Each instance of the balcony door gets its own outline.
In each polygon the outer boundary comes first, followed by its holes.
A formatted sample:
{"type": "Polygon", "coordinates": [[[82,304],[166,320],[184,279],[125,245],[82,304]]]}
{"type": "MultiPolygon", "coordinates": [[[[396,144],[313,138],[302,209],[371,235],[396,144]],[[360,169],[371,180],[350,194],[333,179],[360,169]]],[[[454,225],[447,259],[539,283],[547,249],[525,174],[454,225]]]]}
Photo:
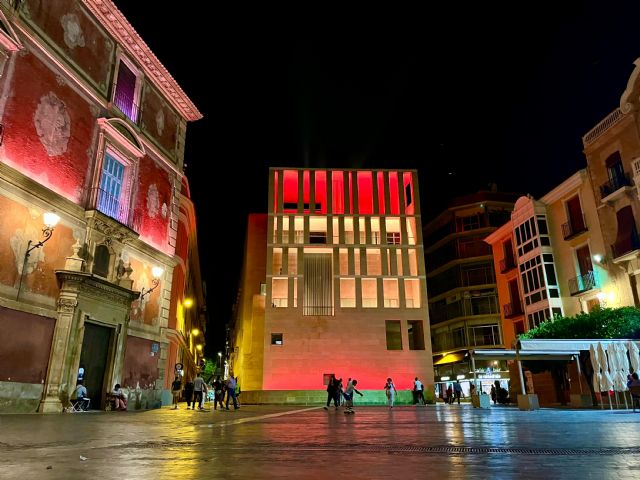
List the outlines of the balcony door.
{"type": "Polygon", "coordinates": [[[585,228],[582,210],[579,197],[576,195],[567,201],[566,205],[570,228],[572,233],[582,232],[585,228]]]}

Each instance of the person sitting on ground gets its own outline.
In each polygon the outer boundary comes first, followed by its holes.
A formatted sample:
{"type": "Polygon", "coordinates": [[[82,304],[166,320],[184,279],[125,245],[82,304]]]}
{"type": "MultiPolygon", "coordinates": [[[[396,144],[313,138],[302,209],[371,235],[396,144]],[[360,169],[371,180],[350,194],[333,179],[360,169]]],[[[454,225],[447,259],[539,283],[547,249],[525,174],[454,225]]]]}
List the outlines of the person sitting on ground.
{"type": "Polygon", "coordinates": [[[86,388],[82,382],[78,382],[75,391],[75,397],[77,402],[77,407],[83,411],[87,411],[89,406],[90,400],[87,395],[88,393],[86,388]]]}
{"type": "Polygon", "coordinates": [[[112,394],[114,398],[115,404],[115,410],[127,411],[127,397],[122,389],[120,384],[118,382],[114,387],[112,394]]]}

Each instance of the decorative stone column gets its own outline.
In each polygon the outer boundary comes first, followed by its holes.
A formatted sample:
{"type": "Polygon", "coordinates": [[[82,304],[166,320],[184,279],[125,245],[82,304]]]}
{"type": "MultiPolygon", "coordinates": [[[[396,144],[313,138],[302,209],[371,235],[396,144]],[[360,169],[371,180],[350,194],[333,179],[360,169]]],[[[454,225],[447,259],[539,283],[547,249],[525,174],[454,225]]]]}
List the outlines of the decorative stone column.
{"type": "Polygon", "coordinates": [[[65,361],[69,344],[69,340],[71,329],[76,312],[78,291],[63,290],[60,294],[57,304],[57,310],[58,314],[54,334],[48,367],[47,380],[44,389],[44,393],[38,411],[44,413],[58,413],[62,411],[63,407],[61,397],[63,384],[65,361]]]}

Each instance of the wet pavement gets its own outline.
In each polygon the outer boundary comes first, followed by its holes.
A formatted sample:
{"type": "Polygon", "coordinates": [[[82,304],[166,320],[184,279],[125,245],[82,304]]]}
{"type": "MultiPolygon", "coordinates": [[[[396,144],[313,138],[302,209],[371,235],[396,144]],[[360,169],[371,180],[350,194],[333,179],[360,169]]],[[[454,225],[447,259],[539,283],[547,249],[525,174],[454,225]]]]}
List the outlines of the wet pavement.
{"type": "Polygon", "coordinates": [[[606,411],[541,410],[529,413],[502,407],[480,410],[465,406],[439,406],[422,407],[356,407],[356,415],[344,415],[342,411],[278,406],[244,406],[238,411],[194,411],[165,409],[145,412],[95,412],[57,415],[0,415],[0,479],[82,479],[86,478],[143,479],[276,478],[309,479],[346,478],[350,479],[487,478],[511,479],[534,478],[640,478],[640,414],[627,411],[606,411]]]}

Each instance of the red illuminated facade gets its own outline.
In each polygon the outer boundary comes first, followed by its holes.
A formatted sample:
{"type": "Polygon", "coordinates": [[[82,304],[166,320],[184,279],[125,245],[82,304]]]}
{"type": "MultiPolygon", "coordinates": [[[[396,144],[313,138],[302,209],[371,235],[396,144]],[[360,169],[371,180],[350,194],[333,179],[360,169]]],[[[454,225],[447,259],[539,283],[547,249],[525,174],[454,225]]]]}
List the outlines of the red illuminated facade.
{"type": "Polygon", "coordinates": [[[149,408],[161,405],[169,396],[167,390],[176,361],[193,367],[198,351],[190,332],[204,329],[204,304],[197,258],[196,223],[183,169],[186,122],[199,119],[202,115],[110,0],[1,1],[0,6],[0,119],[3,131],[0,155],[0,321],[4,341],[0,348],[0,411],[62,411],[79,380],[84,382],[96,408],[103,404],[105,393],[119,383],[129,392],[131,408],[149,408]],[[27,254],[27,249],[41,239],[45,212],[55,212],[60,219],[48,241],[27,254]],[[188,293],[193,295],[192,314],[182,308],[188,293]]]}
{"type": "Polygon", "coordinates": [[[379,390],[390,375],[400,390],[409,390],[416,375],[428,385],[434,384],[429,332],[417,175],[415,171],[307,169],[271,168],[270,172],[268,214],[250,216],[242,284],[232,338],[232,369],[239,376],[244,392],[255,392],[255,401],[303,401],[304,396],[324,391],[323,383],[330,373],[347,378],[356,378],[364,390],[379,390]],[[288,400],[280,392],[293,392],[288,400]]]}

